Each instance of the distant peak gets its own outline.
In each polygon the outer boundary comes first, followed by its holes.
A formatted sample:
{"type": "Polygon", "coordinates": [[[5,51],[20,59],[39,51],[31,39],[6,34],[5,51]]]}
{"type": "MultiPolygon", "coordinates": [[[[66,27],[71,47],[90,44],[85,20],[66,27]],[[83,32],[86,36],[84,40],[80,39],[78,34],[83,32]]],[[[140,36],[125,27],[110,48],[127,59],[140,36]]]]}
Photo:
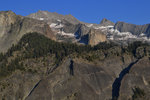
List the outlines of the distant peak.
{"type": "Polygon", "coordinates": [[[112,25],[113,27],[115,24],[113,22],[105,18],[104,17],[100,23],[101,25],[106,26],[112,25]]]}
{"type": "Polygon", "coordinates": [[[73,16],[70,14],[69,14],[65,16],[75,17],[73,16]]]}
{"type": "Polygon", "coordinates": [[[133,25],[137,25],[135,24],[129,23],[121,21],[117,21],[116,24],[124,24],[133,25]]]}
{"type": "Polygon", "coordinates": [[[49,11],[45,11],[39,10],[35,13],[47,13],[49,11]]]}
{"type": "Polygon", "coordinates": [[[13,14],[14,15],[15,14],[16,15],[13,11],[9,10],[7,11],[0,11],[0,14],[13,14]]]}
{"type": "Polygon", "coordinates": [[[104,21],[110,21],[108,19],[104,18],[103,18],[101,22],[104,21]]]}

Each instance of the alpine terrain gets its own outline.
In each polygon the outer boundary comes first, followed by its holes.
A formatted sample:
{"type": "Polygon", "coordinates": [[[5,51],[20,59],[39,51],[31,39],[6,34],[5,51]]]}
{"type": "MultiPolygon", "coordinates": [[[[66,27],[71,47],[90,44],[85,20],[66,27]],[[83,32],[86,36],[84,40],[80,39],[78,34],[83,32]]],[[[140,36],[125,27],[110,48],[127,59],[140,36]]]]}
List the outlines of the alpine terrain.
{"type": "Polygon", "coordinates": [[[150,24],[141,25],[137,25],[119,21],[115,23],[105,18],[98,24],[82,22],[71,15],[62,15],[55,12],[54,13],[46,11],[39,11],[26,16],[17,15],[11,11],[0,11],[0,100],[150,100],[150,24]]]}

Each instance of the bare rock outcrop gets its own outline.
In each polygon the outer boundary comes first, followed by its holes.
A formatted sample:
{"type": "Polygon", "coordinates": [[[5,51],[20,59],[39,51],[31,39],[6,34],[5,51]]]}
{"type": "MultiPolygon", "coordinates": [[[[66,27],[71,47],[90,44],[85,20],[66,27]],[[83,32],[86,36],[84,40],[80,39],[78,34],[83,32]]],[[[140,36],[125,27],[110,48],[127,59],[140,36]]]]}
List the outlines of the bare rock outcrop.
{"type": "Polygon", "coordinates": [[[150,66],[150,61],[148,57],[144,57],[135,64],[134,64],[129,72],[130,73],[126,75],[123,79],[121,83],[120,93],[119,100],[129,100],[127,99],[134,100],[149,100],[150,96],[150,90],[149,92],[150,84],[150,72],[149,74],[150,66]]]}
{"type": "Polygon", "coordinates": [[[89,31],[89,40],[88,44],[90,44],[92,46],[96,45],[101,42],[105,42],[107,39],[106,40],[106,36],[102,31],[98,30],[92,29],[89,31]]]}

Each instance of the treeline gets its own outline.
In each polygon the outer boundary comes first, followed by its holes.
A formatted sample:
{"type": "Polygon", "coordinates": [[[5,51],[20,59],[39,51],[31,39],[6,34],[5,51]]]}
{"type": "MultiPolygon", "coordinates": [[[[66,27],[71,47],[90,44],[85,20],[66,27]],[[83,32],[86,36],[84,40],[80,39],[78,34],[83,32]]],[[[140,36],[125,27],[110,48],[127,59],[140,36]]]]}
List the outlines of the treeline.
{"type": "Polygon", "coordinates": [[[55,54],[57,61],[58,62],[62,60],[62,58],[76,52],[77,53],[88,52],[94,49],[91,46],[87,45],[83,46],[85,45],[80,45],[69,43],[64,43],[56,42],[47,38],[44,36],[40,34],[36,33],[31,33],[29,34],[24,35],[18,44],[19,45],[12,47],[14,48],[10,50],[11,52],[15,50],[16,48],[16,50],[20,49],[19,50],[23,47],[25,48],[25,57],[28,58],[36,58],[50,54],[55,54]]]}
{"type": "MultiPolygon", "coordinates": [[[[91,51],[102,50],[106,51],[110,48],[114,47],[115,46],[120,46],[113,43],[105,43],[107,42],[100,43],[97,45],[93,47],[92,47],[89,45],[80,45],[73,43],[69,43],[57,42],[50,39],[46,37],[45,36],[34,32],[35,33],[29,33],[24,35],[21,39],[17,45],[11,47],[5,55],[1,54],[0,55],[0,61],[4,58],[11,56],[14,51],[21,51],[19,50],[24,49],[24,58],[36,58],[50,54],[55,54],[58,63],[64,57],[69,55],[73,53],[76,53],[82,55],[83,52],[87,53],[91,51]]],[[[143,43],[139,41],[129,44],[127,48],[122,47],[122,51],[125,52],[125,51],[128,52],[135,54],[136,50],[139,46],[144,46],[148,45],[147,43],[143,43]]]]}
{"type": "MultiPolygon", "coordinates": [[[[93,47],[92,47],[89,45],[80,45],[73,43],[66,43],[58,42],[51,40],[43,35],[36,33],[27,33],[29,34],[25,34],[18,43],[17,45],[13,45],[5,54],[0,53],[0,75],[2,75],[2,76],[13,71],[17,69],[22,70],[24,70],[24,68],[20,66],[22,66],[24,65],[19,63],[19,62],[25,59],[32,58],[36,58],[45,56],[50,55],[55,55],[56,60],[55,63],[56,64],[58,65],[62,60],[65,57],[71,54],[76,54],[82,56],[86,54],[89,54],[98,50],[101,50],[105,52],[109,50],[111,48],[115,46],[120,46],[113,43],[105,43],[107,42],[101,43],[99,44],[93,47]],[[20,51],[21,53],[21,57],[17,58],[10,62],[12,63],[7,64],[7,58],[11,56],[12,56],[14,51],[20,51]]],[[[148,44],[140,42],[135,42],[126,47],[127,48],[122,47],[122,52],[129,52],[133,54],[135,53],[137,48],[140,46],[144,46],[148,45],[148,44]]],[[[90,59],[90,61],[93,61],[91,60],[96,58],[94,57],[100,57],[95,53],[93,57],[92,53],[90,57],[86,56],[87,60],[90,59]]],[[[107,55],[106,53],[105,55],[107,55]]]]}

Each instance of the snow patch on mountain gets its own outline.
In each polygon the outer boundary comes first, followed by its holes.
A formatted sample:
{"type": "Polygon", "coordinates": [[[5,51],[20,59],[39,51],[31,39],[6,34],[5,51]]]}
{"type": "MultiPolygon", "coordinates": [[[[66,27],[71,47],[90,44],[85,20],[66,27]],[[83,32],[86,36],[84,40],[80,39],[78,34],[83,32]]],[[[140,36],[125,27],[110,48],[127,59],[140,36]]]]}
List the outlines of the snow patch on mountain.
{"type": "Polygon", "coordinates": [[[62,24],[58,24],[60,25],[56,25],[55,28],[61,28],[65,26],[62,24]]]}
{"type": "Polygon", "coordinates": [[[85,26],[90,27],[94,26],[92,25],[94,24],[88,24],[85,26]]]}
{"type": "Polygon", "coordinates": [[[64,27],[64,25],[60,23],[61,24],[55,23],[51,23],[50,26],[51,28],[55,28],[58,29],[64,27]]]}
{"type": "Polygon", "coordinates": [[[107,29],[115,27],[113,26],[96,26],[93,28],[98,29],[107,29]]]}
{"type": "Polygon", "coordinates": [[[63,22],[59,19],[57,19],[58,22],[63,22]]]}
{"type": "Polygon", "coordinates": [[[63,31],[59,31],[58,34],[61,35],[72,37],[74,37],[76,36],[72,33],[66,33],[63,31]]]}
{"type": "Polygon", "coordinates": [[[58,31],[57,34],[62,36],[75,37],[77,37],[73,34],[75,33],[67,33],[63,31],[63,29],[64,25],[60,22],[62,21],[58,19],[57,21],[60,23],[52,23],[49,25],[51,29],[52,28],[54,30],[58,31]]]}
{"type": "Polygon", "coordinates": [[[131,39],[135,39],[139,40],[150,41],[150,38],[149,38],[143,33],[138,36],[136,35],[131,34],[133,33],[127,32],[121,32],[116,29],[114,29],[114,26],[105,26],[97,25],[89,24],[85,26],[92,28],[99,30],[100,30],[106,34],[108,40],[122,40],[120,41],[131,39]]]}
{"type": "Polygon", "coordinates": [[[58,25],[55,23],[51,23],[50,26],[52,28],[54,28],[58,25]]]}
{"type": "Polygon", "coordinates": [[[44,18],[39,18],[39,20],[44,20],[44,18]]]}
{"type": "Polygon", "coordinates": [[[102,29],[105,30],[106,35],[107,35],[110,40],[123,40],[134,39],[141,40],[150,41],[150,40],[147,36],[146,38],[146,35],[142,33],[142,34],[138,36],[136,35],[131,34],[133,33],[127,32],[121,32],[116,29],[113,28],[115,27],[106,27],[102,29]]]}

